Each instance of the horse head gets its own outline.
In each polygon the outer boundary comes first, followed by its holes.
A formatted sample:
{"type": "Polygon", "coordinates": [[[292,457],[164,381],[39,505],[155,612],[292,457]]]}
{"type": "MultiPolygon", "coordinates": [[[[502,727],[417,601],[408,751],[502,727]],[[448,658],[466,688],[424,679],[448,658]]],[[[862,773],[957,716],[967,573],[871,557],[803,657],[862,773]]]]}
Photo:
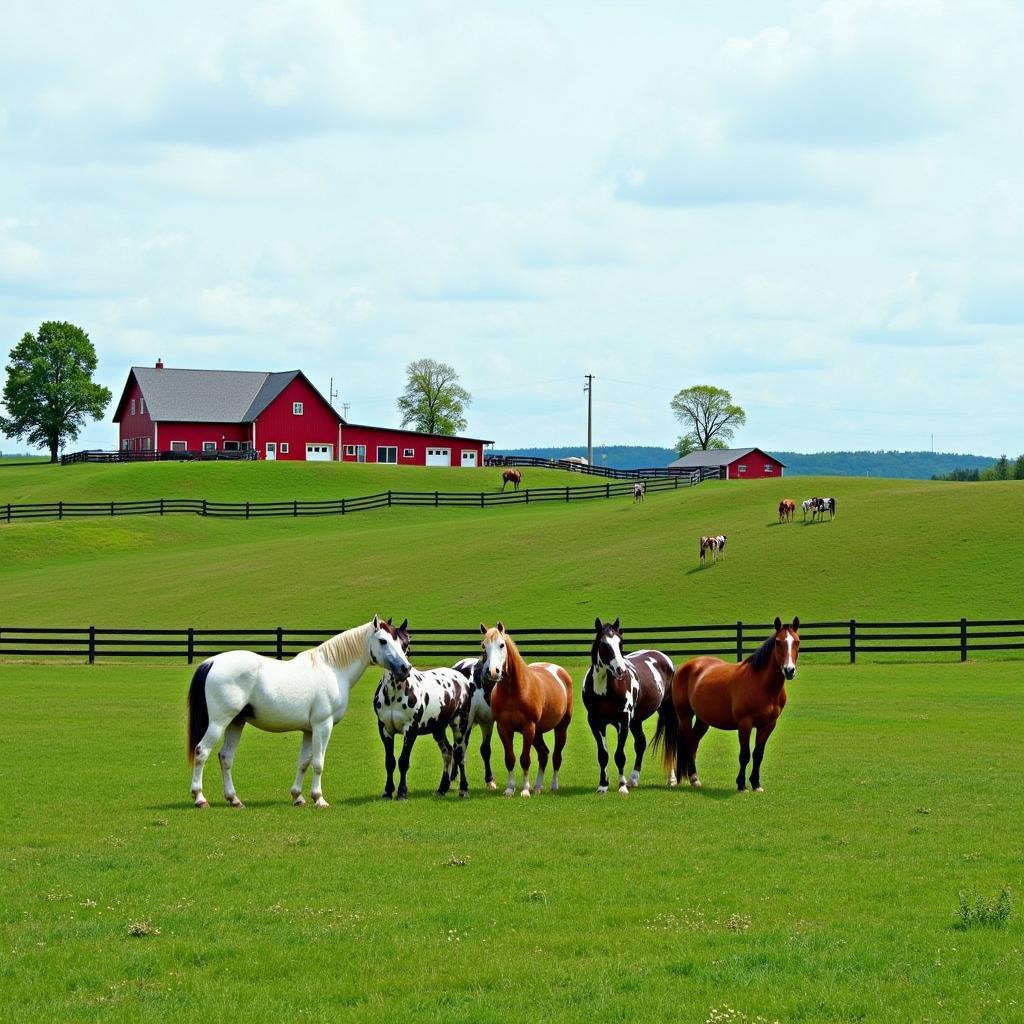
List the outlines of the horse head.
{"type": "Polygon", "coordinates": [[[774,659],[786,680],[792,680],[796,673],[796,664],[800,646],[799,629],[800,622],[799,617],[795,617],[791,625],[784,625],[778,615],[774,622],[775,634],[774,659]]]}
{"type": "Polygon", "coordinates": [[[622,653],[622,635],[619,617],[612,623],[604,623],[599,617],[595,619],[595,638],[592,646],[591,661],[595,669],[605,671],[610,679],[620,683],[628,674],[627,666],[622,653]]]}
{"type": "Polygon", "coordinates": [[[483,651],[482,664],[482,675],[485,681],[489,681],[493,684],[501,679],[505,670],[507,655],[506,635],[503,623],[499,620],[494,628],[489,628],[483,623],[479,624],[483,638],[481,646],[483,651]]]}
{"type": "Polygon", "coordinates": [[[369,637],[369,655],[372,662],[383,667],[397,679],[404,682],[409,676],[413,668],[405,655],[409,645],[408,623],[407,619],[397,628],[392,625],[390,619],[385,622],[375,615],[369,637]]]}

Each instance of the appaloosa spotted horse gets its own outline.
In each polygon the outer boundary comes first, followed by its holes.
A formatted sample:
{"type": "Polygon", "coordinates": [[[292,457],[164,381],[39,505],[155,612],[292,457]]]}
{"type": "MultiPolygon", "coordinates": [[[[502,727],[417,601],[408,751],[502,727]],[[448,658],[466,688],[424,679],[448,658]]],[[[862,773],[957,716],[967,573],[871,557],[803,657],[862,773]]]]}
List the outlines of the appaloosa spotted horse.
{"type": "Polygon", "coordinates": [[[494,725],[494,719],[490,704],[490,696],[495,682],[485,677],[483,658],[466,658],[457,662],[453,668],[467,678],[471,692],[467,717],[462,730],[464,743],[463,750],[463,761],[467,749],[472,727],[479,723],[481,734],[480,756],[484,764],[486,789],[495,790],[497,786],[491,767],[491,742],[494,725]]]}
{"type": "MultiPolygon", "coordinates": [[[[408,796],[407,776],[412,749],[418,736],[431,735],[440,749],[443,762],[442,776],[436,794],[441,797],[449,791],[457,768],[460,776],[460,797],[468,797],[468,785],[464,765],[465,739],[463,735],[464,723],[468,721],[471,689],[464,675],[450,668],[440,668],[424,671],[414,669],[402,680],[389,671],[382,677],[374,696],[374,706],[378,721],[378,729],[385,751],[387,778],[383,798],[403,800],[408,796]],[[403,747],[397,762],[400,774],[396,793],[394,782],[395,757],[394,740],[399,733],[404,737],[403,747]],[[447,733],[450,728],[454,742],[448,743],[447,733]]],[[[402,646],[403,653],[409,650],[408,620],[396,628],[386,625],[402,646]]]]}

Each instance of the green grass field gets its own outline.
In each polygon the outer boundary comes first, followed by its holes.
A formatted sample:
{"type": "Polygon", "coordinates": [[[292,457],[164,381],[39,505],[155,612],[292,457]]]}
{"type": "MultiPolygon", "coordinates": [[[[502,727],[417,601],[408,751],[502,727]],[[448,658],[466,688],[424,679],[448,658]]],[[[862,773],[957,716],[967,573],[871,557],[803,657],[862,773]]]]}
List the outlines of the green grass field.
{"type": "MultiPolygon", "coordinates": [[[[191,810],[183,745],[184,668],[7,666],[0,675],[6,798],[0,808],[4,856],[1,977],[5,1021],[177,1021],[189,1018],[336,1021],[669,1020],[681,1022],[732,1021],[1020,1021],[1024,939],[1019,907],[1003,930],[954,928],[958,890],[992,896],[1007,882],[1021,893],[1024,807],[1019,794],[1023,701],[1019,665],[827,667],[807,664],[790,687],[791,701],[766,752],[763,794],[735,794],[735,736],[712,733],[702,749],[703,791],[664,788],[659,765],[649,758],[642,787],[627,798],[597,795],[593,742],[581,716],[571,727],[561,793],[526,801],[484,792],[473,742],[470,800],[431,797],[439,767],[436,748],[421,741],[412,760],[412,797],[407,804],[381,803],[382,759],[369,705],[373,679],[363,678],[329,748],[324,782],[331,810],[295,809],[287,798],[299,738],[246,732],[234,773],[247,809],[191,810]]],[[[219,772],[211,762],[207,794],[220,797],[219,772]]]]}
{"type": "MultiPolygon", "coordinates": [[[[372,676],[362,679],[330,745],[324,780],[330,811],[294,810],[287,800],[299,739],[246,732],[234,769],[246,811],[191,809],[182,729],[187,666],[0,664],[6,798],[0,806],[4,865],[0,975],[5,1020],[179,1020],[189,1015],[275,1020],[595,1021],[1022,1021],[1019,977],[1024,966],[1020,780],[1021,662],[832,665],[806,658],[764,762],[765,794],[735,795],[736,736],[712,733],[701,750],[702,792],[665,789],[654,757],[636,794],[598,798],[595,749],[581,713],[571,728],[561,794],[511,802],[484,791],[473,740],[470,801],[436,801],[437,749],[421,740],[413,759],[410,802],[382,803],[383,759],[371,714],[372,676]],[[1005,929],[953,927],[959,891],[990,900],[1009,883],[1018,902],[1005,929]]],[[[838,479],[717,484],[630,499],[477,510],[400,509],[328,519],[226,521],[179,517],[0,524],[0,625],[342,627],[383,611],[425,626],[459,626],[503,617],[510,627],[581,626],[620,614],[625,625],[769,619],[1020,617],[1024,608],[1023,485],[838,479]],[[840,510],[834,523],[777,525],[778,497],[835,493],[840,510]],[[696,538],[707,531],[729,535],[727,560],[700,570],[696,538]]],[[[163,493],[252,500],[378,491],[368,477],[304,473],[264,477],[256,494],[234,464],[0,469],[0,500],[131,498],[163,493]]],[[[215,759],[207,768],[206,795],[222,792],[215,759]]],[[[451,479],[423,485],[401,471],[399,486],[451,488],[451,479]]],[[[479,474],[447,471],[479,488],[479,474]]],[[[578,689],[585,666],[570,664],[578,689]]]]}

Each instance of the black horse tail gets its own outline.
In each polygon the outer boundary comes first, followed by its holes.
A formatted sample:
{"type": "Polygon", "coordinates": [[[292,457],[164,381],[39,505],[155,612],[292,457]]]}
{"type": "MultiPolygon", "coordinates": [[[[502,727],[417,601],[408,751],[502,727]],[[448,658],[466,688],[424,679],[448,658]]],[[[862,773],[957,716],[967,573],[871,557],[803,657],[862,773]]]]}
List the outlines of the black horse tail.
{"type": "Polygon", "coordinates": [[[209,726],[209,715],[205,689],[206,679],[214,661],[210,659],[202,663],[195,672],[191,681],[187,699],[188,715],[187,758],[190,765],[194,762],[196,748],[209,726]]]}
{"type": "Polygon", "coordinates": [[[832,498],[831,503],[831,513],[834,518],[837,510],[837,504],[835,498],[832,498]]]}
{"type": "Polygon", "coordinates": [[[658,710],[658,721],[655,735],[653,741],[652,748],[656,750],[660,745],[664,744],[663,759],[663,765],[666,771],[675,773],[679,740],[679,722],[673,699],[670,685],[658,710]]]}

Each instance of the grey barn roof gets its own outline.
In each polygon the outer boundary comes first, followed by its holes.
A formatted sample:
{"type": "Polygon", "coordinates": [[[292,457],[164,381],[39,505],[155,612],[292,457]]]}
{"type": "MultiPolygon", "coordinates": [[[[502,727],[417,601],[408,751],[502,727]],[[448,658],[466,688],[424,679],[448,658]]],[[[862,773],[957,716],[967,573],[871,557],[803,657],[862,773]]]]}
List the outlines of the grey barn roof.
{"type": "MultiPolygon", "coordinates": [[[[670,463],[668,468],[695,468],[721,466],[728,464],[753,452],[759,452],[763,455],[769,454],[756,447],[746,447],[748,448],[696,450],[686,456],[670,463]]],[[[781,465],[785,465],[773,456],[768,456],[781,465]]]]}
{"type": "MultiPolygon", "coordinates": [[[[262,413],[301,372],[297,370],[280,372],[181,369],[134,366],[131,371],[140,386],[150,417],[157,422],[192,422],[243,423],[250,422],[262,413]]],[[[115,422],[119,421],[122,398],[114,417],[115,422]]]]}

